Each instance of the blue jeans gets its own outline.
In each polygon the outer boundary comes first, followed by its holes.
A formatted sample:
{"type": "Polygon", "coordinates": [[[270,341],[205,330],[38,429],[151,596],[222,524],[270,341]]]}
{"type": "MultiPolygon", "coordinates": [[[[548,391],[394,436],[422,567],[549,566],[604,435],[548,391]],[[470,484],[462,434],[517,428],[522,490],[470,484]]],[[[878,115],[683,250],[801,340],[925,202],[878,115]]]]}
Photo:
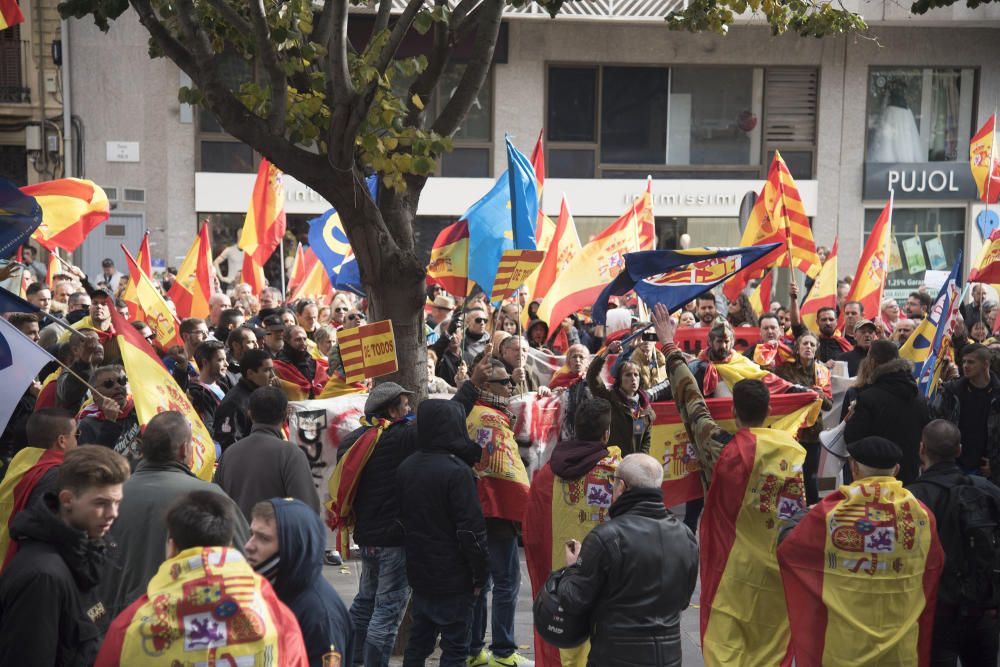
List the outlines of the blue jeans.
{"type": "Polygon", "coordinates": [[[470,593],[436,597],[424,596],[415,592],[413,596],[412,612],[413,622],[409,639],[404,654],[403,667],[422,667],[434,649],[435,641],[439,632],[441,650],[440,667],[464,667],[466,662],[466,645],[473,614],[474,596],[470,593]]]}
{"type": "Polygon", "coordinates": [[[469,649],[468,654],[472,656],[478,655],[485,645],[486,626],[487,622],[486,593],[492,589],[492,611],[491,620],[492,640],[490,648],[493,654],[500,658],[508,657],[516,651],[517,646],[514,635],[514,622],[516,605],[520,584],[520,575],[517,540],[516,536],[500,539],[489,536],[488,543],[490,574],[482,593],[476,600],[474,617],[470,632],[469,649]]]}
{"type": "Polygon", "coordinates": [[[363,664],[367,667],[387,667],[399,627],[409,599],[410,591],[406,574],[405,555],[403,547],[361,547],[362,569],[359,590],[350,608],[350,614],[355,632],[354,664],[363,664]]]}

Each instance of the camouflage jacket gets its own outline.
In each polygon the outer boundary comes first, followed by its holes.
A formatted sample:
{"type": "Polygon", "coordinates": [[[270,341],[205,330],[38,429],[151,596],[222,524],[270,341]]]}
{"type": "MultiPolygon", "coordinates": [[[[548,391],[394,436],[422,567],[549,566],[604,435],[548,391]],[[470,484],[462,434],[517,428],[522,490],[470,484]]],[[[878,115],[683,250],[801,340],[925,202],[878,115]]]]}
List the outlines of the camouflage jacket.
{"type": "Polygon", "coordinates": [[[666,364],[673,396],[700,465],[703,485],[706,490],[711,481],[713,471],[725,445],[733,438],[732,434],[720,428],[711,416],[704,398],[696,380],[685,360],[683,353],[678,349],[674,349],[666,356],[666,364]]]}

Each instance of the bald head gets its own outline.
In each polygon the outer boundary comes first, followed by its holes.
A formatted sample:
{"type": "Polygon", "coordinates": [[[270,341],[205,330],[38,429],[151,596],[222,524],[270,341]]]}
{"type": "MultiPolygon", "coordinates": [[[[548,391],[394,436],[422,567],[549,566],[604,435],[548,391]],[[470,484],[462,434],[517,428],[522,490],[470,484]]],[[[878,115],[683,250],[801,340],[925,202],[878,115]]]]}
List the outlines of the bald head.
{"type": "Polygon", "coordinates": [[[629,489],[658,489],[663,483],[663,466],[654,458],[646,454],[637,453],[626,456],[622,461],[617,470],[617,476],[623,480],[629,489]]]}
{"type": "Polygon", "coordinates": [[[932,465],[937,463],[954,461],[961,454],[961,433],[958,427],[952,422],[942,419],[934,419],[924,427],[921,437],[921,453],[927,465],[932,465]]]}

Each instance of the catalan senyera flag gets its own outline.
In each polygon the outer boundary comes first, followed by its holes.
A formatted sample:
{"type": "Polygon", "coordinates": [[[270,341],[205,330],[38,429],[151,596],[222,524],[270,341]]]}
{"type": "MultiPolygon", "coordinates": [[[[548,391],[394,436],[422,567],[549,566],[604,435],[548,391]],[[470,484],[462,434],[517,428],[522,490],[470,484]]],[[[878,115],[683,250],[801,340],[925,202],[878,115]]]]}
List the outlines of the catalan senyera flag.
{"type": "MultiPolygon", "coordinates": [[[[873,317],[881,312],[881,303],[888,270],[891,236],[891,222],[893,202],[891,198],[879,216],[863,249],[846,301],[857,301],[861,303],[866,317],[871,313],[873,317]]],[[[843,313],[838,323],[838,329],[843,330],[843,313]]]]}
{"type": "MultiPolygon", "coordinates": [[[[576,479],[564,479],[555,474],[550,463],[546,465],[533,476],[524,518],[522,522],[525,557],[534,599],[551,572],[563,564],[566,541],[573,539],[581,542],[592,529],[608,520],[615,472],[621,460],[621,453],[618,447],[608,447],[604,454],[584,476],[576,479]]],[[[543,641],[535,631],[535,667],[585,667],[589,650],[589,642],[575,649],[561,650],[543,641]]]]}
{"type": "Polygon", "coordinates": [[[797,186],[780,153],[776,149],[763,191],[767,218],[764,229],[769,234],[784,230],[787,244],[791,251],[791,260],[793,265],[808,276],[815,277],[820,269],[820,263],[811,228],[797,186]]]}
{"type": "Polygon", "coordinates": [[[29,446],[20,450],[13,458],[8,465],[0,485],[0,573],[4,569],[17,550],[17,542],[11,540],[9,530],[10,522],[17,513],[26,508],[31,493],[37,484],[48,471],[62,463],[65,451],[58,449],[45,449],[29,446]]]}
{"type": "Polygon", "coordinates": [[[238,245],[246,253],[252,255],[255,262],[262,267],[280,243],[286,230],[285,198],[282,172],[267,160],[262,158],[258,171],[238,245]]]}
{"type": "Polygon", "coordinates": [[[468,268],[469,234],[467,221],[461,220],[446,227],[439,233],[433,245],[427,270],[427,281],[438,285],[448,293],[458,296],[465,296],[468,292],[468,268]]]}
{"type": "Polygon", "coordinates": [[[970,145],[970,168],[978,189],[979,198],[988,204],[997,202],[1000,198],[1000,156],[997,151],[996,140],[996,116],[994,113],[972,139],[970,145]]]}
{"type": "MultiPolygon", "coordinates": [[[[654,402],[655,419],[652,426],[650,455],[661,461],[664,467],[664,501],[667,506],[673,506],[703,496],[701,467],[675,402],[654,402]]],[[[770,411],[764,425],[794,436],[801,426],[813,423],[819,414],[822,402],[813,393],[795,393],[771,394],[770,411]]],[[[722,429],[732,433],[737,432],[732,398],[707,398],[706,403],[712,417],[722,429]]]]}
{"type": "Polygon", "coordinates": [[[517,522],[523,519],[528,497],[530,484],[525,467],[518,453],[518,448],[513,429],[514,425],[508,415],[482,402],[477,402],[468,416],[466,421],[468,437],[477,443],[482,449],[481,460],[474,466],[478,478],[477,490],[484,516],[488,518],[499,518],[517,522]]]}
{"type": "Polygon", "coordinates": [[[758,317],[768,312],[770,307],[773,282],[773,271],[768,270],[764,277],[749,296],[749,302],[755,313],[758,317]]]}
{"type": "Polygon", "coordinates": [[[131,319],[140,319],[148,325],[155,336],[157,345],[165,351],[174,345],[183,345],[183,341],[180,336],[180,323],[176,316],[171,312],[163,298],[153,285],[148,275],[142,270],[123,244],[122,249],[125,254],[130,277],[130,283],[134,283],[135,287],[134,297],[135,299],[136,315],[130,314],[131,319]]]}
{"type": "Polygon", "coordinates": [[[0,0],[0,31],[22,23],[25,19],[19,7],[17,0],[0,0]]]}
{"type": "Polygon", "coordinates": [[[843,487],[822,499],[785,538],[776,551],[792,632],[792,645],[797,665],[908,665],[924,667],[930,664],[931,639],[939,580],[944,559],[933,514],[893,477],[869,477],[843,487]]]}
{"type": "Polygon", "coordinates": [[[110,216],[110,205],[104,190],[91,181],[73,178],[65,178],[31,185],[20,188],[23,193],[34,197],[42,209],[43,217],[42,222],[32,235],[33,239],[50,251],[59,248],[71,253],[81,244],[90,232],[110,216]]]}
{"type": "Polygon", "coordinates": [[[304,298],[309,298],[324,302],[333,296],[333,287],[330,282],[327,271],[311,248],[302,249],[300,244],[302,256],[301,276],[295,285],[289,279],[289,294],[288,301],[292,302],[304,298]]]}
{"type": "Polygon", "coordinates": [[[194,462],[190,469],[200,478],[207,481],[212,479],[216,458],[215,445],[210,434],[185,393],[178,385],[148,342],[141,335],[116,309],[110,309],[111,318],[126,374],[133,379],[142,377],[142,391],[133,392],[135,410],[139,423],[142,428],[158,413],[171,410],[181,412],[191,424],[194,462]]]}
{"type": "MultiPolygon", "coordinates": [[[[213,292],[213,275],[214,271],[208,224],[207,220],[202,225],[183,262],[179,268],[177,277],[168,293],[175,304],[178,317],[182,319],[193,317],[204,318],[209,315],[209,300],[213,292]]],[[[244,282],[250,281],[244,275],[244,282]]],[[[251,253],[245,253],[246,258],[251,253]]]]}
{"type": "Polygon", "coordinates": [[[541,263],[545,253],[540,250],[514,249],[504,251],[498,267],[490,300],[495,303],[504,299],[520,288],[541,263]]]}
{"type": "Polygon", "coordinates": [[[581,244],[569,206],[564,194],[561,204],[560,212],[548,243],[537,247],[546,249],[546,255],[535,277],[534,289],[530,293],[532,299],[542,299],[546,296],[559,275],[567,268],[571,261],[581,250],[581,244]]]}
{"type": "Polygon", "coordinates": [[[341,359],[344,366],[346,382],[351,383],[392,373],[398,371],[398,364],[394,334],[391,320],[384,320],[366,325],[341,330],[338,335],[341,359]]]}
{"type": "Polygon", "coordinates": [[[806,452],[791,434],[767,428],[745,428],[739,430],[723,450],[715,466],[705,500],[705,508],[700,529],[700,570],[701,592],[700,623],[703,655],[706,665],[790,665],[789,643],[790,633],[779,569],[775,557],[779,528],[798,511],[806,507],[803,468],[806,452]]]}
{"type": "Polygon", "coordinates": [[[990,235],[982,250],[977,264],[970,273],[968,281],[993,284],[1000,283],[1000,228],[996,228],[990,235]]]}
{"type": "MultiPolygon", "coordinates": [[[[130,273],[127,284],[122,296],[128,307],[130,319],[134,320],[141,319],[141,315],[138,308],[138,302],[136,294],[137,277],[130,273]]],[[[136,265],[144,272],[147,277],[151,277],[152,273],[151,264],[151,259],[149,247],[149,231],[144,234],[143,240],[140,245],[138,255],[135,259],[136,265]]]]}
{"type": "Polygon", "coordinates": [[[392,423],[387,419],[363,417],[360,424],[367,428],[338,462],[328,481],[328,494],[326,522],[330,529],[337,533],[337,548],[346,559],[350,557],[350,533],[354,528],[356,519],[353,506],[360,477],[382,434],[392,423]]]}
{"type": "Polygon", "coordinates": [[[557,324],[570,314],[578,310],[592,305],[605,286],[625,268],[625,253],[638,251],[638,237],[635,226],[634,207],[630,207],[625,213],[580,249],[550,288],[539,308],[538,315],[543,321],[557,324]]]}
{"type": "Polygon", "coordinates": [[[839,237],[834,241],[831,251],[821,269],[800,309],[800,316],[802,323],[809,331],[818,332],[818,325],[817,321],[818,311],[822,308],[836,308],[837,258],[839,237]]]}

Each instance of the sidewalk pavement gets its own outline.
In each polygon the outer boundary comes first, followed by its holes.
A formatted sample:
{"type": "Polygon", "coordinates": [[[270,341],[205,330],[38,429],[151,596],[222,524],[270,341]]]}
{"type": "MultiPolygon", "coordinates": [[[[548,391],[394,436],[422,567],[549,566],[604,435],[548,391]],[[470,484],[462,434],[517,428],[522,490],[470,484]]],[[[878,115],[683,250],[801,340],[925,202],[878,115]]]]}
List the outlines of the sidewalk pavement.
{"type": "MultiPolygon", "coordinates": [[[[515,619],[515,636],[519,645],[519,652],[526,657],[533,659],[534,653],[532,623],[532,604],[530,583],[522,551],[521,556],[521,585],[515,619]]],[[[703,667],[704,663],[700,653],[698,609],[699,585],[692,599],[692,605],[682,613],[681,628],[683,659],[683,667],[703,667]]],[[[348,608],[358,589],[360,574],[360,559],[348,560],[342,567],[324,566],[324,575],[341,596],[348,608]]],[[[428,660],[427,665],[438,666],[437,653],[428,660]]],[[[401,658],[393,658],[389,665],[396,667],[402,664],[401,658]]],[[[489,644],[489,630],[487,636],[487,647],[489,644]]]]}

